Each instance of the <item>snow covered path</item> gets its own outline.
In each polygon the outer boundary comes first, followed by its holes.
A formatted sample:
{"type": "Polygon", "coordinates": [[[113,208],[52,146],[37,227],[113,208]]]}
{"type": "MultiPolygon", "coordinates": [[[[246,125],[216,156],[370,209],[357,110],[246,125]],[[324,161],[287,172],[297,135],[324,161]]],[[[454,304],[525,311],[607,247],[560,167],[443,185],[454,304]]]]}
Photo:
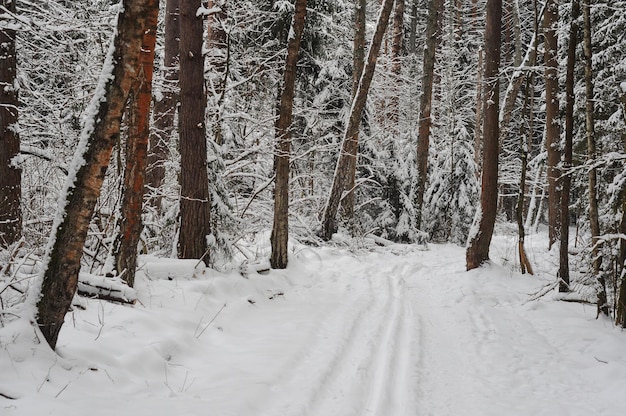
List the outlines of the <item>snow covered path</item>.
{"type": "Polygon", "coordinates": [[[59,343],[60,360],[44,348],[30,345],[24,333],[9,339],[10,325],[0,331],[0,392],[20,399],[0,401],[0,414],[9,416],[26,415],[116,415],[321,416],[380,416],[623,415],[626,411],[626,359],[623,354],[626,334],[612,327],[610,321],[596,321],[594,307],[549,300],[528,301],[543,284],[538,278],[523,277],[497,265],[465,273],[463,248],[433,245],[427,252],[411,246],[396,246],[352,254],[344,250],[301,248],[294,253],[289,269],[245,278],[235,274],[222,275],[209,271],[193,279],[176,260],[167,265],[177,278],[169,280],[156,272],[158,264],[148,262],[138,286],[140,305],[129,307],[89,300],[86,310],[77,309],[69,315],[59,343]]]}

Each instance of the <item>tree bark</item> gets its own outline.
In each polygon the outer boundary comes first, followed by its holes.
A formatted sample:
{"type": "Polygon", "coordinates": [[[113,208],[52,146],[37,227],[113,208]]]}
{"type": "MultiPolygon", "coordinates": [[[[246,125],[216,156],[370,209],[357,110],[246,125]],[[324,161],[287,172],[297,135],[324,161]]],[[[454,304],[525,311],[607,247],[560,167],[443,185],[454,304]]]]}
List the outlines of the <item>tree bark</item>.
{"type": "MultiPolygon", "coordinates": [[[[363,71],[365,54],[365,36],[366,14],[366,0],[355,0],[355,29],[353,47],[353,51],[352,100],[355,97],[363,71]]],[[[347,150],[351,157],[348,162],[348,181],[346,186],[347,191],[342,201],[342,206],[344,215],[350,222],[354,217],[355,194],[356,174],[356,165],[358,150],[359,131],[357,130],[353,141],[351,141],[347,150]]]]}
{"type": "Polygon", "coordinates": [[[204,82],[204,58],[202,53],[203,33],[203,17],[195,14],[202,4],[200,0],[185,0],[180,3],[180,72],[179,76],[180,96],[179,124],[181,165],[180,176],[181,191],[180,200],[180,229],[178,245],[178,257],[188,259],[201,259],[208,265],[209,261],[207,237],[211,234],[210,223],[210,212],[211,206],[207,167],[207,151],[205,114],[207,99],[204,82]]]}
{"type": "Polygon", "coordinates": [[[544,23],[545,53],[544,52],[545,67],[546,103],[546,137],[548,192],[548,220],[549,242],[549,248],[559,239],[560,223],[560,204],[559,179],[560,173],[559,169],[560,155],[559,147],[560,133],[558,86],[558,37],[557,33],[558,19],[558,0],[547,0],[543,23],[544,23]]]}
{"type": "Polygon", "coordinates": [[[561,191],[561,222],[559,256],[559,292],[568,292],[570,283],[569,266],[569,255],[568,251],[569,241],[569,206],[571,183],[572,151],[573,146],[574,124],[574,110],[575,98],[574,93],[575,75],[574,75],[576,56],[576,48],[578,41],[578,20],[580,12],[578,0],[572,0],[572,7],[567,61],[566,84],[565,143],[563,153],[563,171],[561,191]]]}
{"type": "MultiPolygon", "coordinates": [[[[0,30],[0,179],[0,247],[7,247],[21,239],[22,230],[21,195],[21,168],[13,162],[20,150],[20,140],[17,127],[18,117],[18,92],[16,76],[17,65],[15,40],[16,32],[8,27],[0,30]]],[[[1,0],[0,5],[12,13],[16,13],[16,0],[1,0]]]]}
{"type": "Polygon", "coordinates": [[[374,35],[369,50],[367,58],[357,91],[352,103],[348,124],[344,134],[341,152],[338,159],[333,179],[333,184],[324,211],[322,219],[322,229],[320,234],[323,240],[328,241],[337,230],[337,211],[348,181],[349,171],[349,160],[354,158],[349,151],[355,145],[362,115],[375,69],[384,34],[386,30],[394,1],[390,0],[384,0],[382,4],[374,35]]]}
{"type": "Polygon", "coordinates": [[[483,140],[483,164],[480,209],[477,215],[478,226],[469,237],[469,241],[466,256],[466,267],[468,271],[478,267],[489,258],[489,249],[495,222],[497,207],[499,136],[499,73],[502,18],[502,0],[487,0],[487,8],[485,39],[485,77],[486,83],[484,113],[483,140]]]}
{"type": "Polygon", "coordinates": [[[140,58],[143,36],[147,30],[156,30],[149,22],[156,22],[158,0],[125,0],[118,18],[117,33],[112,46],[112,53],[106,62],[97,95],[92,102],[93,110],[89,115],[83,130],[81,144],[75,158],[75,162],[66,184],[65,200],[61,201],[51,236],[39,302],[37,322],[47,342],[54,350],[65,315],[69,308],[77,287],[81,256],[91,217],[106,173],[113,147],[119,138],[121,120],[130,90],[141,68],[140,58]]]}
{"type": "Polygon", "coordinates": [[[165,177],[165,163],[168,159],[170,139],[174,131],[174,119],[179,98],[178,89],[178,71],[180,26],[179,17],[179,0],[166,0],[164,43],[164,82],[158,97],[154,97],[153,126],[150,136],[150,151],[148,155],[148,165],[146,175],[146,186],[155,196],[147,201],[156,208],[160,209],[162,200],[160,190],[165,177]]]}
{"type": "Polygon", "coordinates": [[[295,85],[298,57],[302,35],[304,28],[306,12],[306,0],[296,0],[293,21],[293,35],[288,38],[287,55],[284,76],[279,108],[279,117],[276,124],[277,152],[275,159],[276,178],[275,183],[274,206],[274,218],[271,236],[271,250],[270,264],[273,269],[283,269],[287,267],[288,259],[288,225],[290,156],[291,138],[291,129],[293,109],[293,101],[295,93],[295,85]]]}
{"type": "Polygon", "coordinates": [[[145,177],[149,140],[150,111],[152,96],[152,84],[156,39],[156,14],[154,20],[147,22],[149,28],[144,31],[140,57],[139,56],[140,69],[131,90],[130,107],[128,122],[128,135],[126,143],[126,159],[123,183],[123,192],[121,212],[120,231],[115,255],[117,275],[121,277],[130,287],[134,286],[138,246],[143,226],[142,218],[145,177]]]}
{"type": "Polygon", "coordinates": [[[431,110],[435,72],[434,73],[436,49],[438,44],[438,29],[439,15],[443,2],[442,0],[429,0],[428,13],[428,17],[425,36],[425,44],[423,62],[422,89],[422,93],[420,97],[420,103],[417,152],[417,175],[416,198],[416,226],[419,230],[422,225],[422,212],[424,195],[426,190],[426,186],[428,170],[428,160],[430,131],[432,123],[431,114],[431,110]]]}

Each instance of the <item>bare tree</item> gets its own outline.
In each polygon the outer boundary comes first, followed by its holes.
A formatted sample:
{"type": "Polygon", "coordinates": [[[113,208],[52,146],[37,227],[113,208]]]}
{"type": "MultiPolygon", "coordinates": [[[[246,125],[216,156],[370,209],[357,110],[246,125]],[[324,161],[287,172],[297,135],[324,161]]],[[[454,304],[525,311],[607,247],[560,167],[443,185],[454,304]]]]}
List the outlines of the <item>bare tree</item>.
{"type": "Polygon", "coordinates": [[[478,267],[489,258],[489,249],[494,227],[497,209],[498,165],[499,143],[499,73],[502,18],[502,0],[487,0],[487,6],[485,38],[485,79],[486,83],[484,107],[483,146],[483,158],[482,181],[480,204],[474,226],[470,235],[466,255],[466,269],[470,270],[478,267]]]}
{"type": "Polygon", "coordinates": [[[208,246],[207,238],[211,234],[210,219],[211,202],[210,198],[207,165],[207,153],[205,112],[207,103],[204,79],[204,58],[202,48],[204,30],[203,25],[203,16],[196,13],[202,4],[200,0],[187,0],[180,3],[180,69],[179,80],[180,94],[179,127],[181,164],[180,175],[180,228],[178,244],[178,258],[201,259],[209,265],[208,246]]]}
{"type": "Polygon", "coordinates": [[[439,17],[439,12],[442,7],[443,0],[429,0],[428,7],[428,17],[425,36],[425,44],[423,62],[422,89],[422,93],[420,97],[420,106],[417,151],[417,176],[416,199],[416,224],[417,228],[421,228],[422,224],[422,210],[428,171],[428,159],[430,135],[430,131],[432,123],[431,112],[433,90],[433,86],[435,78],[435,59],[437,44],[438,46],[437,36],[439,17]]]}
{"type": "MultiPolygon", "coordinates": [[[[16,81],[16,73],[17,65],[15,40],[16,32],[10,25],[5,25],[0,31],[0,247],[7,247],[20,239],[22,232],[22,217],[20,205],[21,201],[21,168],[15,164],[14,159],[20,151],[20,140],[17,127],[18,115],[18,92],[16,81]]],[[[16,13],[16,0],[1,0],[0,5],[10,13],[16,13]]]]}
{"type": "Polygon", "coordinates": [[[208,16],[207,37],[207,89],[209,101],[208,116],[215,142],[219,145],[223,145],[222,112],[222,108],[224,101],[229,67],[229,56],[228,35],[225,28],[227,16],[225,0],[221,1],[210,0],[208,3],[209,10],[216,11],[208,16]]]}
{"type": "Polygon", "coordinates": [[[291,137],[291,129],[293,109],[293,100],[295,92],[295,83],[298,57],[306,13],[306,0],[296,0],[293,20],[292,33],[288,40],[287,55],[284,74],[283,87],[281,94],[279,109],[279,115],[276,125],[277,151],[275,158],[276,181],[274,199],[274,219],[271,237],[272,250],[270,260],[271,267],[275,269],[285,269],[288,261],[288,254],[287,250],[288,244],[289,172],[291,137]]]}
{"type": "Polygon", "coordinates": [[[65,198],[60,201],[59,210],[50,239],[48,255],[43,272],[43,281],[38,308],[37,322],[48,344],[54,349],[66,314],[76,291],[82,251],[89,226],[109,162],[113,147],[119,138],[122,115],[132,86],[139,75],[141,68],[140,58],[144,37],[155,31],[159,4],[158,0],[124,0],[122,10],[118,16],[116,35],[102,73],[100,84],[93,100],[81,135],[82,139],[66,184],[65,198]]]}
{"type": "Polygon", "coordinates": [[[333,184],[322,217],[322,229],[320,235],[327,242],[337,230],[337,211],[348,183],[350,159],[354,159],[350,151],[355,145],[362,115],[375,69],[383,37],[386,30],[394,1],[390,0],[384,0],[382,4],[374,35],[372,39],[367,58],[356,94],[353,99],[348,124],[344,134],[341,151],[336,167],[333,179],[333,184]]]}

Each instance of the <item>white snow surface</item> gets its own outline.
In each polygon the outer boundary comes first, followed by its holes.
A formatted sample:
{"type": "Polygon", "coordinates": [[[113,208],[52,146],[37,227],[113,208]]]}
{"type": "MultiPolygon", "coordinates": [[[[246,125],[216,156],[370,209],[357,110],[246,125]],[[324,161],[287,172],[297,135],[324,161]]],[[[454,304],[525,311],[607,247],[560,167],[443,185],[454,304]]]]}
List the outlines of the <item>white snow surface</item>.
{"type": "MultiPolygon", "coordinates": [[[[523,276],[495,263],[470,272],[465,272],[465,249],[450,245],[430,245],[428,250],[410,245],[369,246],[358,250],[343,248],[315,248],[293,245],[288,269],[243,275],[192,267],[190,262],[143,257],[136,285],[138,304],[131,306],[96,300],[81,301],[86,309],[75,307],[66,317],[55,355],[25,320],[15,320],[0,328],[0,416],[64,415],[114,415],[325,416],[372,415],[381,416],[626,415],[626,333],[614,327],[609,320],[596,319],[595,306],[557,301],[553,294],[532,301],[533,295],[555,279],[549,275],[523,276]]],[[[496,244],[514,245],[515,238],[494,240],[496,244]]],[[[491,249],[495,260],[505,249],[491,249]]]]}

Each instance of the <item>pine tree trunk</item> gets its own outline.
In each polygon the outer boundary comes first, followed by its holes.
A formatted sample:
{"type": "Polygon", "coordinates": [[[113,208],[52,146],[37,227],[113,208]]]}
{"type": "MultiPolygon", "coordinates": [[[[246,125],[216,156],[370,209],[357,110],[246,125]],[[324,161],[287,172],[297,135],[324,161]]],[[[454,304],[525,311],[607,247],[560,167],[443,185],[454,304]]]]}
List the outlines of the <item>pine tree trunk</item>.
{"type": "Polygon", "coordinates": [[[165,166],[169,153],[169,143],[174,130],[174,121],[178,99],[178,69],[180,26],[179,17],[179,0],[166,0],[164,44],[164,82],[161,89],[161,94],[154,99],[153,120],[153,126],[150,136],[150,151],[148,155],[148,165],[146,175],[146,188],[155,195],[147,201],[159,211],[161,205],[161,194],[160,190],[165,177],[165,166]]]}
{"type": "MultiPolygon", "coordinates": [[[[121,277],[130,287],[134,287],[138,245],[143,227],[142,217],[145,177],[149,139],[150,111],[152,96],[152,80],[155,54],[156,34],[154,30],[148,28],[144,33],[139,62],[141,66],[138,76],[133,84],[130,96],[130,105],[128,123],[128,137],[126,143],[126,160],[124,173],[120,228],[117,250],[115,254],[117,275],[121,277]]],[[[149,28],[156,27],[156,15],[155,20],[148,22],[149,28]]]]}
{"type": "Polygon", "coordinates": [[[180,3],[180,72],[179,76],[180,96],[179,123],[181,165],[180,176],[181,191],[180,200],[180,229],[178,245],[178,257],[188,259],[202,259],[208,265],[210,261],[208,254],[208,246],[207,237],[211,234],[210,223],[210,213],[211,205],[208,182],[205,113],[207,102],[204,81],[204,58],[202,53],[203,35],[203,17],[195,14],[202,4],[200,0],[185,0],[180,3]]]}
{"type": "Polygon", "coordinates": [[[49,257],[43,273],[43,283],[38,308],[38,325],[50,346],[54,349],[66,314],[76,291],[83,246],[94,209],[109,162],[113,147],[119,138],[121,120],[130,90],[141,69],[140,59],[143,36],[147,30],[155,31],[157,27],[150,27],[151,22],[156,22],[158,0],[125,0],[118,19],[117,30],[113,45],[113,54],[103,70],[102,83],[104,97],[97,96],[92,103],[95,107],[82,132],[83,140],[74,161],[83,161],[82,165],[73,165],[76,171],[70,172],[66,186],[66,198],[61,203],[51,236],[49,257]]]}
{"type": "Polygon", "coordinates": [[[349,171],[349,160],[354,158],[348,151],[355,146],[362,115],[375,69],[384,34],[386,30],[394,1],[390,0],[384,0],[382,5],[381,10],[357,92],[352,103],[348,124],[344,134],[341,152],[335,170],[331,191],[323,213],[321,236],[323,240],[328,241],[337,230],[337,211],[348,181],[349,171]]]}
{"type": "Polygon", "coordinates": [[[560,134],[558,76],[557,72],[558,66],[558,37],[557,33],[558,19],[558,0],[547,0],[544,16],[544,25],[545,51],[544,55],[545,65],[546,105],[546,136],[548,191],[548,214],[549,248],[559,239],[560,225],[560,193],[558,187],[560,173],[559,169],[560,155],[559,146],[560,134]]]}
{"type": "Polygon", "coordinates": [[[478,68],[476,86],[476,119],[474,141],[474,155],[477,168],[476,173],[478,179],[482,169],[482,154],[481,143],[482,131],[483,113],[482,115],[483,107],[483,49],[478,49],[478,61],[477,66],[478,68]]]}
{"type": "Polygon", "coordinates": [[[416,198],[416,226],[419,230],[422,226],[422,217],[423,200],[426,189],[427,176],[428,172],[428,160],[430,131],[432,123],[431,114],[431,109],[433,94],[433,86],[435,78],[435,58],[437,45],[439,14],[443,1],[441,0],[429,0],[428,15],[425,37],[425,43],[423,63],[422,93],[420,97],[419,125],[418,132],[417,155],[417,175],[416,198]]]}
{"type": "Polygon", "coordinates": [[[222,108],[225,96],[227,79],[228,75],[229,55],[228,36],[224,26],[227,20],[226,5],[226,0],[219,2],[214,0],[210,0],[208,3],[208,9],[219,9],[219,11],[208,16],[207,36],[208,96],[209,100],[208,117],[210,122],[214,140],[218,145],[222,145],[224,141],[222,123],[222,108]]]}
{"type": "MultiPolygon", "coordinates": [[[[16,32],[8,27],[0,30],[0,164],[0,247],[7,247],[20,239],[22,232],[22,217],[20,205],[21,201],[21,168],[13,163],[15,157],[20,153],[20,141],[17,128],[18,116],[18,91],[16,87],[16,73],[17,65],[15,40],[16,32]]],[[[11,13],[16,13],[16,0],[1,0],[0,5],[11,13]]]]}
{"type": "Polygon", "coordinates": [[[489,249],[495,222],[497,207],[499,136],[499,73],[502,18],[502,0],[487,0],[487,10],[485,40],[485,77],[486,83],[484,113],[483,140],[483,163],[481,197],[481,203],[478,215],[478,227],[470,236],[466,256],[466,266],[468,271],[476,268],[489,259],[489,249]]]}
{"type": "Polygon", "coordinates": [[[571,20],[569,39],[567,63],[566,83],[565,87],[566,91],[565,138],[565,144],[563,152],[563,176],[561,180],[561,226],[560,237],[559,258],[560,258],[558,275],[559,279],[559,292],[568,292],[570,283],[569,268],[569,255],[568,251],[569,239],[569,195],[571,187],[571,181],[572,153],[574,129],[574,110],[575,98],[574,93],[575,75],[574,75],[576,56],[576,48],[578,41],[578,34],[579,0],[573,0],[572,5],[571,20]]]}
{"type": "Polygon", "coordinates": [[[277,153],[275,159],[276,178],[275,183],[274,206],[274,218],[271,236],[271,245],[272,249],[270,260],[271,267],[275,269],[283,269],[287,267],[288,259],[288,229],[289,191],[291,131],[293,104],[298,57],[302,35],[304,28],[306,13],[306,0],[296,0],[293,21],[293,36],[289,36],[283,84],[279,108],[279,115],[276,125],[277,153]]]}
{"type": "MultiPolygon", "coordinates": [[[[366,3],[367,4],[366,0],[356,0],[355,11],[355,29],[353,47],[353,65],[352,100],[355,97],[363,71],[365,55],[366,3]]],[[[354,218],[356,171],[358,149],[359,131],[357,130],[354,139],[347,150],[351,157],[348,162],[348,181],[346,186],[347,190],[345,196],[342,200],[342,206],[345,218],[352,222],[354,218]]]]}

